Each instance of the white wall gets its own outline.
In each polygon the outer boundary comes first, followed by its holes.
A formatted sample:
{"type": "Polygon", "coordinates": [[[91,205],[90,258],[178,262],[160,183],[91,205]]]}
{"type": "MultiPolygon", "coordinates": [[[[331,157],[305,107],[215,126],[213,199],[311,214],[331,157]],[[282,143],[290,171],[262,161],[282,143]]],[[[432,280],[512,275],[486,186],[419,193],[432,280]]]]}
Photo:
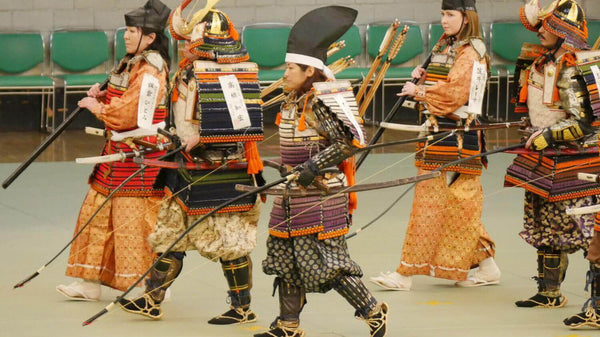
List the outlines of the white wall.
{"type": "MultiPolygon", "coordinates": [[[[246,24],[260,22],[282,22],[293,23],[306,12],[316,7],[333,4],[343,5],[355,8],[359,11],[357,24],[365,25],[370,22],[397,18],[425,23],[439,20],[440,0],[223,0],[216,6],[228,14],[236,26],[240,28],[246,24]]],[[[60,28],[90,28],[111,30],[124,25],[123,13],[143,4],[146,0],[0,0],[0,31],[23,30],[34,30],[49,31],[60,28]]],[[[490,22],[500,20],[518,20],[518,10],[525,0],[478,0],[477,6],[482,22],[490,22]]],[[[579,0],[589,19],[600,20],[600,5],[597,0],[579,0]]],[[[180,0],[162,0],[172,8],[179,4],[180,0]]],[[[199,6],[203,6],[205,0],[196,0],[199,6]]],[[[542,0],[543,3],[550,0],[542,0]]]]}

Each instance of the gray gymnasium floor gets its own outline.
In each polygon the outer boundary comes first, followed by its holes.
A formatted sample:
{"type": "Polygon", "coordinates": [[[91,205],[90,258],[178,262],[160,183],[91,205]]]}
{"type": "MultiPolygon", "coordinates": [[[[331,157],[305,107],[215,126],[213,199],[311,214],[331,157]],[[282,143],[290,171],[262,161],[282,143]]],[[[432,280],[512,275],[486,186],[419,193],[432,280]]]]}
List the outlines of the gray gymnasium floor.
{"type": "MultiPolygon", "coordinates": [[[[257,248],[253,253],[254,269],[253,308],[259,315],[259,321],[247,325],[218,327],[205,324],[209,318],[226,310],[226,284],[219,265],[201,258],[192,251],[185,260],[183,272],[172,287],[173,299],[163,305],[165,314],[161,321],[152,321],[114,308],[90,326],[82,327],[82,322],[102,309],[119,294],[104,287],[101,302],[73,302],[67,300],[53,289],[57,284],[73,281],[64,275],[67,252],[61,256],[28,285],[20,289],[12,289],[13,285],[35,271],[53,256],[70,240],[80,205],[87,188],[86,182],[91,167],[77,165],[71,161],[61,161],[66,157],[56,149],[45,157],[46,162],[36,162],[6,190],[0,190],[0,252],[3,257],[3,271],[0,275],[0,336],[248,336],[266,329],[278,312],[277,298],[271,297],[273,278],[262,273],[259,263],[265,255],[266,225],[272,199],[263,208],[257,248]]],[[[349,241],[351,255],[363,268],[366,283],[378,300],[386,301],[390,305],[388,336],[426,337],[433,336],[496,336],[569,337],[598,335],[595,330],[571,331],[563,326],[562,318],[579,311],[586,298],[583,289],[587,267],[581,253],[571,255],[571,263],[562,289],[570,301],[566,307],[559,309],[517,309],[512,302],[534,295],[536,288],[535,282],[529,278],[535,274],[535,250],[524,243],[517,234],[521,227],[523,190],[502,188],[504,171],[513,156],[506,154],[490,156],[490,164],[482,179],[485,191],[483,221],[497,245],[497,261],[503,273],[500,285],[467,289],[454,287],[452,282],[423,276],[415,277],[411,292],[393,292],[380,290],[367,281],[369,276],[396,268],[412,201],[412,192],[370,228],[349,241]]],[[[302,326],[310,337],[368,336],[367,325],[353,318],[353,310],[336,292],[324,294],[309,294],[307,304],[301,316],[302,326]]],[[[410,153],[402,152],[372,155],[359,172],[358,180],[367,183],[415,175],[410,153]],[[374,179],[364,180],[375,173],[374,179]]],[[[406,187],[361,193],[359,197],[359,208],[354,217],[355,229],[365,224],[383,211],[406,187]]],[[[15,149],[17,134],[0,134],[0,157],[5,163],[0,164],[0,178],[4,180],[23,158],[15,149]]],[[[100,145],[72,141],[66,134],[55,147],[66,149],[93,147],[92,152],[83,155],[97,155],[100,145]]],[[[505,134],[499,134],[491,144],[500,145],[510,141],[505,134]]],[[[26,152],[30,151],[42,136],[22,134],[33,139],[26,152]]],[[[276,179],[275,171],[268,169],[267,180],[276,179]]]]}

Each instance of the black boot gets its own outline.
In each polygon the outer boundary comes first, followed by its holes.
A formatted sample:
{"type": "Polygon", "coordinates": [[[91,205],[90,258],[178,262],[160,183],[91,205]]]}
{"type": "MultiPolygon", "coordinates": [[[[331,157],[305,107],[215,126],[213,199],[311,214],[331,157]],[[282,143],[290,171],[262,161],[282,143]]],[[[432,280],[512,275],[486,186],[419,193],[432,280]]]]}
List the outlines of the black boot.
{"type": "Polygon", "coordinates": [[[564,278],[568,264],[568,259],[567,254],[558,250],[554,250],[547,248],[538,250],[538,276],[533,278],[538,282],[538,293],[528,299],[515,302],[516,306],[529,308],[534,307],[557,308],[565,306],[567,302],[567,298],[560,293],[560,285],[564,278]]]}
{"type": "Polygon", "coordinates": [[[146,289],[143,295],[135,299],[120,299],[119,304],[122,309],[128,312],[139,314],[154,319],[160,319],[163,314],[160,304],[164,298],[167,289],[179,274],[182,269],[182,262],[185,254],[181,252],[171,252],[164,256],[160,261],[152,270],[150,274],[150,278],[146,280],[146,289]]]}
{"type": "Polygon", "coordinates": [[[209,320],[208,323],[218,325],[226,325],[230,324],[255,322],[257,319],[257,315],[249,309],[251,298],[250,294],[251,282],[251,261],[249,255],[244,257],[230,261],[225,261],[221,260],[222,269],[229,286],[228,297],[231,304],[231,309],[224,313],[209,320]]]}
{"type": "Polygon", "coordinates": [[[274,283],[274,292],[278,286],[279,290],[280,314],[270,326],[270,331],[254,335],[254,337],[302,337],[306,335],[303,329],[299,328],[299,316],[306,301],[305,293],[303,288],[297,287],[290,284],[277,277],[274,283]]]}
{"type": "Polygon", "coordinates": [[[387,327],[387,319],[388,305],[384,302],[377,304],[376,300],[358,277],[345,275],[339,278],[334,282],[333,287],[342,296],[356,309],[355,316],[365,321],[369,327],[371,337],[381,337],[385,336],[387,327]]]}
{"type": "Polygon", "coordinates": [[[591,285],[590,298],[585,302],[581,313],[576,314],[569,317],[564,320],[564,324],[574,329],[586,326],[600,328],[600,266],[590,263],[590,269],[587,273],[585,290],[586,292],[591,285]]]}

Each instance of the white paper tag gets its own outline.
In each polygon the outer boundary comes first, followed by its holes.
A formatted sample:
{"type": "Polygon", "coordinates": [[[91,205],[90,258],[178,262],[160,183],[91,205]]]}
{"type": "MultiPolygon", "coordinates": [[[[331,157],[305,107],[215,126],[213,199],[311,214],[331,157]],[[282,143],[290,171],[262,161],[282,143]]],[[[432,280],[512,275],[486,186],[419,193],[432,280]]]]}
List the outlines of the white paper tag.
{"type": "Polygon", "coordinates": [[[152,75],[146,73],[143,78],[140,90],[140,94],[138,106],[138,112],[137,125],[141,128],[148,129],[152,124],[158,96],[159,88],[159,80],[152,75]]]}
{"type": "MultiPolygon", "coordinates": [[[[345,115],[352,124],[357,132],[361,146],[365,144],[365,139],[360,127],[360,126],[355,117],[350,106],[344,97],[340,94],[334,94],[333,97],[338,105],[342,110],[345,115]]],[[[355,96],[350,96],[353,98],[355,96]]]]}
{"type": "Polygon", "coordinates": [[[479,61],[474,61],[472,72],[468,109],[467,108],[468,113],[473,114],[481,115],[484,96],[487,80],[487,70],[486,65],[478,62],[479,61]]]}
{"type": "Polygon", "coordinates": [[[228,75],[224,76],[220,76],[219,80],[222,88],[234,129],[240,129],[250,127],[251,125],[250,117],[246,107],[240,85],[235,75],[228,75]]]}
{"type": "Polygon", "coordinates": [[[590,68],[593,74],[595,81],[597,85],[600,85],[600,68],[597,66],[599,65],[592,65],[590,68]]]}

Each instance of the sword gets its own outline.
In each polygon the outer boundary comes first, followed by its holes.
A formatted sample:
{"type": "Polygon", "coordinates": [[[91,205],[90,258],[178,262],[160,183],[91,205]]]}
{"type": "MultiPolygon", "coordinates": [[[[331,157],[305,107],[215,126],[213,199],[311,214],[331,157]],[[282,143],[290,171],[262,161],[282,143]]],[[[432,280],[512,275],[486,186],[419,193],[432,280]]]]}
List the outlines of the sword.
{"type": "Polygon", "coordinates": [[[128,158],[140,157],[146,154],[158,151],[162,151],[173,144],[169,142],[167,143],[158,143],[156,148],[145,148],[140,150],[132,149],[133,152],[128,152],[126,153],[121,151],[118,153],[107,155],[78,158],[74,159],[77,164],[95,164],[113,162],[118,161],[122,161],[128,158]]]}
{"type": "Polygon", "coordinates": [[[462,131],[466,132],[470,131],[485,130],[500,129],[518,127],[523,127],[527,126],[526,121],[487,124],[458,127],[446,127],[432,126],[429,120],[421,125],[397,124],[396,123],[382,122],[378,125],[383,128],[401,131],[420,132],[454,131],[458,132],[462,131]]]}

